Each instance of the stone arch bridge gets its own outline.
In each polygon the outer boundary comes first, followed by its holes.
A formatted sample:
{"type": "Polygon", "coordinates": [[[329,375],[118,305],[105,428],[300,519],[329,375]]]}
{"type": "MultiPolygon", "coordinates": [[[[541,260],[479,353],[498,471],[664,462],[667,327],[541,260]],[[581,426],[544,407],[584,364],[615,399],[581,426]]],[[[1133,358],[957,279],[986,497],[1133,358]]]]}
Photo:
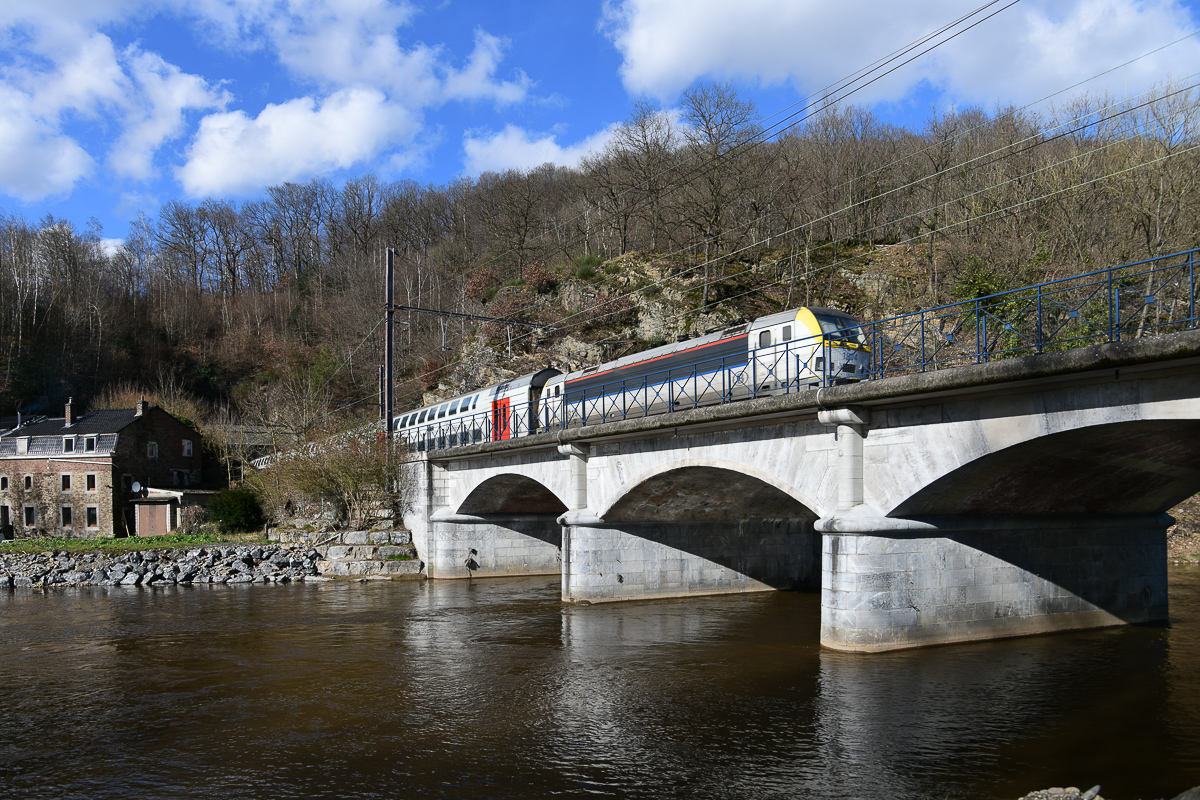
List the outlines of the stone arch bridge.
{"type": "Polygon", "coordinates": [[[822,643],[835,649],[867,651],[1167,619],[1166,510],[1200,488],[1200,331],[894,378],[427,453],[411,463],[417,498],[405,515],[431,579],[561,573],[563,601],[585,603],[783,589],[821,591],[822,643]]]}

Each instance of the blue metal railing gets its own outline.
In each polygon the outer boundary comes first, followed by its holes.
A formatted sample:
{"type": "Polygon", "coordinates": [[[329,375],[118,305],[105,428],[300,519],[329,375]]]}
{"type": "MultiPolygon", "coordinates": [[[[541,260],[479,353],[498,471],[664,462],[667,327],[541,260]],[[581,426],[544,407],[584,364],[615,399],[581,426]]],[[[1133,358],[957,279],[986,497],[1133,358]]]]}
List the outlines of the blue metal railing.
{"type": "Polygon", "coordinates": [[[535,401],[443,419],[402,429],[399,436],[416,450],[441,449],[769,396],[787,394],[842,382],[930,371],[1196,328],[1196,267],[1200,261],[1200,248],[897,316],[822,336],[792,341],[738,355],[704,361],[682,369],[658,371],[633,381],[612,382],[535,401]],[[847,356],[869,353],[869,359],[852,359],[847,367],[847,356]]]}
{"type": "Polygon", "coordinates": [[[1191,250],[915,312],[863,325],[872,346],[871,378],[920,372],[1025,355],[1060,351],[1087,345],[1121,341],[1197,327],[1195,268],[1200,258],[1200,250],[1191,250]]]}

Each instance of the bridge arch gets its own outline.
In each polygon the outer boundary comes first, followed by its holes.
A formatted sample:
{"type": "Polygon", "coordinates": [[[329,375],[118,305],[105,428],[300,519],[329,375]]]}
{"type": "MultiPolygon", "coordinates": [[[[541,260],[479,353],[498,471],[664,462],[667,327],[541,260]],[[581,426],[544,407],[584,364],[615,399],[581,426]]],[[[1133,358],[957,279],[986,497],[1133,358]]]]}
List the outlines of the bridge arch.
{"type": "Polygon", "coordinates": [[[556,516],[566,511],[567,507],[557,495],[543,484],[527,476],[510,473],[504,473],[489,477],[473,488],[457,507],[457,513],[467,515],[547,514],[556,516]]]}
{"type": "Polygon", "coordinates": [[[798,489],[759,469],[743,464],[713,459],[681,459],[659,465],[638,475],[621,486],[596,514],[599,518],[608,521],[704,521],[746,518],[746,509],[754,509],[756,518],[793,518],[816,519],[822,514],[819,504],[798,489]],[[730,497],[742,499],[737,507],[730,507],[730,497]]]}
{"type": "Polygon", "coordinates": [[[1138,419],[1085,426],[1052,433],[987,452],[928,482],[892,509],[888,515],[900,517],[954,515],[1107,514],[1162,513],[1200,490],[1200,420],[1162,419],[1138,419]]]}

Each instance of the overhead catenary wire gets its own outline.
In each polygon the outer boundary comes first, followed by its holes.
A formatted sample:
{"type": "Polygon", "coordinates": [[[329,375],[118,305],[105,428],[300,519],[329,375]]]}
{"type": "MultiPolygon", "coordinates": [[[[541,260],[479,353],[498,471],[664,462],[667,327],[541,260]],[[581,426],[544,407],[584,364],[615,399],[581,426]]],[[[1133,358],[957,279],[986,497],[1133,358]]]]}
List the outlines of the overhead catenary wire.
{"type": "MultiPolygon", "coordinates": [[[[1127,60],[1121,64],[1109,68],[1081,81],[1079,81],[1065,88],[1049,94],[1033,102],[1028,104],[1017,110],[1020,111],[1026,109],[1044,102],[1066,92],[1079,87],[1122,68],[1123,67],[1161,51],[1196,35],[1200,30],[1197,30],[1174,40],[1133,58],[1127,60]]],[[[714,263],[722,259],[726,259],[743,251],[747,248],[741,248],[733,253],[725,253],[713,259],[709,259],[705,263],[699,264],[689,270],[690,271],[701,268],[707,264],[714,263]]],[[[912,158],[929,149],[927,149],[906,155],[903,159],[898,159],[890,164],[879,168],[880,169],[886,169],[907,159],[912,158]]],[[[862,201],[859,203],[852,203],[845,207],[832,212],[821,219],[824,219],[847,211],[859,205],[862,201]]],[[[612,302],[623,297],[630,297],[651,288],[655,284],[651,284],[651,286],[641,287],[633,292],[613,298],[612,302]]],[[[961,137],[966,135],[980,127],[976,126],[958,133],[951,140],[956,140],[961,137]]],[[[960,202],[960,197],[954,199],[950,199],[938,204],[938,206],[943,206],[950,203],[960,202]]],[[[423,374],[427,376],[443,369],[448,368],[454,364],[446,364],[436,370],[423,374]]],[[[796,230],[796,227],[790,231],[779,234],[775,234],[764,241],[768,242],[772,238],[787,235],[787,233],[796,230]]],[[[941,171],[939,175],[962,166],[963,165],[959,164],[941,171]]],[[[840,187],[844,187],[847,182],[843,182],[825,191],[833,191],[840,187]]],[[[992,153],[998,152],[1001,150],[1013,147],[1016,143],[1010,143],[992,153]]],[[[559,321],[569,324],[569,320],[575,315],[568,315],[559,321]]],[[[753,247],[763,245],[764,239],[747,246],[748,247],[753,247]]],[[[948,230],[958,226],[958,224],[945,226],[941,230],[948,230]]],[[[987,157],[988,153],[971,160],[978,160],[987,157]]],[[[934,176],[924,176],[921,180],[927,180],[934,176]]],[[[809,220],[806,224],[810,225],[814,222],[820,220],[809,220]]],[[[684,252],[686,248],[682,248],[675,253],[684,252]]],[[[523,334],[518,338],[523,338],[531,334],[523,334]]],[[[1126,109],[1119,113],[1128,113],[1129,109],[1126,109]]],[[[753,224],[752,220],[743,225],[753,224]]],[[[687,247],[694,247],[696,243],[693,243],[687,247]]],[[[594,307],[588,309],[589,312],[594,311],[594,307]]],[[[856,176],[856,179],[861,179],[862,176],[856,176]]],[[[1070,135],[1068,134],[1060,134],[1059,138],[1063,135],[1070,135]]],[[[988,6],[984,6],[980,8],[985,8],[988,6]]],[[[989,6],[994,4],[988,3],[989,6]]],[[[669,254],[664,257],[669,257],[669,254]]],[[[1055,127],[1062,127],[1061,125],[1055,127]]],[[[919,183],[919,181],[913,183],[919,183]]],[[[897,191],[894,189],[891,191],[897,191]]],[[[915,238],[921,238],[920,236],[915,238]]]]}
{"type": "MultiPolygon", "coordinates": [[[[1059,95],[1090,82],[1181,42],[1200,34],[1199,28],[1168,43],[1153,49],[1060,90],[1056,91],[1014,110],[1013,113],[1018,113],[1043,103],[1059,95]]],[[[811,197],[786,207],[793,210],[801,202],[810,202],[844,188],[856,180],[860,181],[895,167],[930,151],[935,145],[930,145],[879,167],[866,174],[841,182],[811,197]]],[[[889,190],[881,196],[886,196],[958,170],[972,161],[994,155],[1022,143],[1037,139],[1043,132],[1038,132],[1020,141],[1006,144],[988,153],[948,167],[889,190]]],[[[733,257],[741,253],[767,243],[774,238],[785,236],[797,229],[769,236],[765,239],[750,243],[729,253],[724,253],[699,263],[685,271],[685,274],[733,257]]],[[[878,198],[873,197],[868,200],[857,201],[808,222],[811,224],[828,220],[878,198]]],[[[700,245],[707,245],[713,241],[713,236],[696,242],[692,242],[669,253],[663,254],[662,258],[669,258],[689,251],[700,245]]],[[[956,134],[948,141],[955,142],[978,130],[988,123],[980,123],[956,134]]],[[[745,222],[726,231],[722,235],[738,231],[756,223],[758,218],[745,222]]],[[[1051,128],[1052,131],[1091,115],[1085,114],[1051,128]]],[[[1095,113],[1116,107],[1129,100],[1117,100],[1095,113]]],[[[1117,115],[1128,113],[1136,108],[1144,107],[1147,102],[1135,107],[1123,109],[1117,115]]],[[[1155,90],[1150,89],[1130,99],[1135,99],[1151,93],[1155,90]]],[[[1037,142],[1035,146],[1047,143],[1060,136],[1037,142]]],[[[1185,80],[1199,73],[1193,73],[1179,80],[1185,80]]],[[[638,291],[644,291],[651,287],[639,287],[638,291]]],[[[1100,120],[1094,120],[1089,124],[1097,124],[1100,120]]],[[[1162,98],[1152,98],[1151,103],[1162,98]]],[[[658,281],[650,286],[657,285],[663,281],[658,281]]],[[[531,310],[536,311],[539,306],[531,310]]]]}
{"type": "MultiPolygon", "coordinates": [[[[1008,206],[942,226],[941,231],[953,230],[967,224],[979,222],[1029,205],[1146,167],[1196,150],[1200,144],[1119,170],[1033,198],[1024,199],[1008,206]]],[[[958,197],[949,199],[896,220],[889,220],[888,225],[928,212],[934,208],[963,201],[979,194],[997,189],[1075,160],[1093,155],[1097,152],[1129,141],[1134,135],[1116,139],[1099,148],[1076,154],[1048,165],[1044,165],[1026,173],[958,197]]],[[[759,285],[742,294],[716,301],[713,306],[784,282],[780,280],[759,285]]],[[[828,271],[853,262],[864,256],[856,255],[823,266],[818,271],[828,271]]],[[[926,234],[918,234],[894,244],[912,243],[924,239],[926,234]]],[[[416,377],[423,379],[453,365],[445,365],[416,377]]],[[[691,314],[695,310],[690,310],[668,317],[674,319],[691,314]]],[[[569,327],[566,323],[573,314],[559,321],[560,327],[569,327]]]]}
{"type": "MultiPolygon", "coordinates": [[[[984,18],[940,41],[897,66],[859,86],[849,88],[854,82],[858,81],[983,11],[1003,0],[990,0],[981,6],[886,56],[815,92],[767,118],[771,119],[786,110],[817,97],[823,97],[825,101],[819,110],[812,112],[787,127],[792,127],[882,78],[899,68],[953,39],[1021,1],[1011,0],[1003,7],[984,18]],[[843,92],[834,98],[830,96],[839,92],[843,92]]],[[[767,134],[768,128],[753,137],[747,142],[711,158],[675,179],[674,183],[684,183],[706,167],[711,167],[766,141],[779,133],[767,134]]],[[[615,195],[618,199],[631,192],[644,188],[657,178],[680,169],[696,158],[695,152],[653,175],[638,186],[631,187],[615,195]]],[[[486,268],[495,263],[497,259],[512,253],[507,251],[484,262],[479,268],[486,268]]],[[[565,221],[568,223],[577,222],[584,216],[581,214],[565,221]]],[[[807,106],[800,111],[786,117],[784,123],[806,110],[807,106]]],[[[542,232],[535,237],[535,241],[547,236],[548,232],[542,232]]],[[[575,236],[571,241],[576,244],[582,236],[575,236]]],[[[769,127],[776,128],[782,122],[769,127]]]]}

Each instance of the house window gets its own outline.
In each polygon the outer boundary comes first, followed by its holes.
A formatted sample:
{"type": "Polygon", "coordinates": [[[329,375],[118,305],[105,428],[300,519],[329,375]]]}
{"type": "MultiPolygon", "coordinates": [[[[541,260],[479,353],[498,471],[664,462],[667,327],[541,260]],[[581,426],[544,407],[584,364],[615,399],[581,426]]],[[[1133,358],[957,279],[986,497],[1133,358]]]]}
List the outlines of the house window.
{"type": "Polygon", "coordinates": [[[84,450],[87,452],[94,452],[96,449],[96,437],[85,437],[84,443],[85,445],[84,450]]]}
{"type": "Polygon", "coordinates": [[[63,527],[71,527],[73,523],[72,520],[72,514],[73,510],[71,506],[67,505],[61,506],[61,523],[63,527]]]}
{"type": "Polygon", "coordinates": [[[87,473],[85,476],[85,488],[87,492],[97,492],[97,473],[87,473]]]}
{"type": "Polygon", "coordinates": [[[7,491],[9,488],[9,481],[8,476],[0,476],[0,491],[7,491]]]}
{"type": "Polygon", "coordinates": [[[98,506],[91,505],[86,507],[86,527],[91,528],[98,528],[98,506]]]}
{"type": "Polygon", "coordinates": [[[71,491],[72,484],[71,480],[72,476],[68,473],[63,473],[61,476],[61,489],[63,492],[67,492],[71,491]]]}
{"type": "Polygon", "coordinates": [[[24,476],[24,491],[31,491],[33,487],[33,476],[28,474],[24,476]]]}
{"type": "Polygon", "coordinates": [[[185,457],[193,457],[193,444],[192,440],[182,440],[182,455],[185,457]]]}
{"type": "Polygon", "coordinates": [[[129,474],[123,474],[121,478],[121,482],[122,490],[126,492],[131,491],[132,483],[132,476],[129,474]]]}
{"type": "Polygon", "coordinates": [[[147,445],[147,458],[151,460],[157,459],[158,455],[158,447],[156,442],[149,442],[147,445]]]}
{"type": "Polygon", "coordinates": [[[64,437],[63,442],[63,453],[73,453],[75,449],[75,442],[74,437],[64,437]]]}
{"type": "Polygon", "coordinates": [[[36,514],[35,507],[31,505],[25,505],[23,510],[24,514],[24,525],[28,527],[34,526],[36,522],[36,514]]]}

